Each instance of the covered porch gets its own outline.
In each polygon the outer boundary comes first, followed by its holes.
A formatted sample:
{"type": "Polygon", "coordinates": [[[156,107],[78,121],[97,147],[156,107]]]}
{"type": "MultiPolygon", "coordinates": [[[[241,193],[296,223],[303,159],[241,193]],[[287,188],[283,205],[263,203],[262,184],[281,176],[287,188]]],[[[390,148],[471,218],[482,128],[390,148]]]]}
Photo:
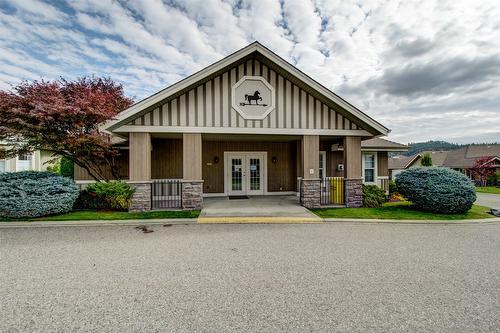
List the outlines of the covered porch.
{"type": "MultiPolygon", "coordinates": [[[[338,205],[352,207],[360,206],[362,199],[361,187],[363,180],[361,142],[361,137],[349,137],[310,135],[274,135],[176,133],[129,133],[128,167],[129,182],[137,188],[131,210],[163,209],[167,208],[200,209],[203,205],[203,198],[218,196],[249,196],[298,195],[303,206],[311,208],[326,205],[338,205]]],[[[379,178],[374,174],[374,181],[379,178]]]]}

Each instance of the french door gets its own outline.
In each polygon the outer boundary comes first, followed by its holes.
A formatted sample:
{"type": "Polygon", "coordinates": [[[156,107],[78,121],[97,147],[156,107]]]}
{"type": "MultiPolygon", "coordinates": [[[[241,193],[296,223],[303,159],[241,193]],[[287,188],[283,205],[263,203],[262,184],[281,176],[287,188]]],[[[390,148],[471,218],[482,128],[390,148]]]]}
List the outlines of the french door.
{"type": "Polygon", "coordinates": [[[227,195],[255,195],[264,194],[265,161],[265,153],[256,152],[234,153],[226,152],[225,175],[225,184],[227,195]]]}

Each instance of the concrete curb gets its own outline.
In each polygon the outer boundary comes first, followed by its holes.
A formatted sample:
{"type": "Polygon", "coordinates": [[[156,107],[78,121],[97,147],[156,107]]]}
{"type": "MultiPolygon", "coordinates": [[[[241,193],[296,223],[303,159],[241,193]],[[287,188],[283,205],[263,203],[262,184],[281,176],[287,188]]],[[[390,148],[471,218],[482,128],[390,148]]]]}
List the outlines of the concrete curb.
{"type": "Polygon", "coordinates": [[[93,227],[126,226],[161,225],[165,224],[180,225],[203,224],[317,224],[340,223],[363,224],[387,224],[408,225],[417,224],[440,225],[481,225],[500,224],[500,218],[481,219],[469,220],[402,220],[380,219],[349,219],[337,218],[313,219],[278,217],[275,222],[272,218],[254,217],[247,217],[235,220],[232,218],[228,217],[224,218],[211,218],[213,221],[207,221],[206,218],[200,221],[196,218],[179,219],[155,219],[133,220],[93,220],[71,221],[30,221],[0,222],[0,228],[48,227],[93,227]]]}
{"type": "Polygon", "coordinates": [[[384,219],[357,219],[335,218],[325,218],[324,221],[330,223],[342,223],[346,222],[348,223],[371,224],[424,224],[447,225],[466,225],[489,224],[500,224],[500,218],[475,219],[461,220],[406,220],[384,219]]]}
{"type": "Polygon", "coordinates": [[[170,224],[175,225],[196,224],[197,220],[196,218],[178,218],[174,219],[163,219],[125,220],[90,220],[68,221],[26,221],[4,222],[0,222],[0,228],[9,228],[32,227],[98,227],[105,226],[131,226],[154,225],[170,224]]]}

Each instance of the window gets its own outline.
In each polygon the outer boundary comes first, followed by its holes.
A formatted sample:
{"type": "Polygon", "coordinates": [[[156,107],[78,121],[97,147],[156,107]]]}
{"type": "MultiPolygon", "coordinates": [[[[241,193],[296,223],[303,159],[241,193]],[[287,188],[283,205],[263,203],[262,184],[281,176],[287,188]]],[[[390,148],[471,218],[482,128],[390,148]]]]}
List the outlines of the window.
{"type": "Polygon", "coordinates": [[[17,157],[17,160],[16,171],[22,171],[31,170],[32,168],[32,154],[22,154],[17,157]]]}
{"type": "Polygon", "coordinates": [[[374,183],[375,181],[376,160],[376,156],[373,152],[369,154],[363,154],[363,178],[365,183],[374,183]]]}
{"type": "Polygon", "coordinates": [[[319,178],[322,179],[326,177],[326,151],[320,151],[319,160],[319,178]]]}

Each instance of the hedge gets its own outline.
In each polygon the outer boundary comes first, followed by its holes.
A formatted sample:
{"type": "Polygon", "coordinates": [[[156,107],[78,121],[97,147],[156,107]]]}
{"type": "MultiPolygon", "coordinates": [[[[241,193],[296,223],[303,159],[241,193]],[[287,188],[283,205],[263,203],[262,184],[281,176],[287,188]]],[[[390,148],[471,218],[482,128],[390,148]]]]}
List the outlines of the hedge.
{"type": "Polygon", "coordinates": [[[373,208],[380,207],[387,201],[387,197],[385,193],[382,189],[375,185],[363,185],[363,207],[373,208]]]}
{"type": "Polygon", "coordinates": [[[26,218],[39,217],[48,215],[65,213],[71,211],[74,203],[78,195],[78,189],[73,180],[56,174],[52,172],[23,171],[21,172],[16,172],[0,174],[0,217],[15,218],[26,218]]]}
{"type": "Polygon", "coordinates": [[[472,182],[464,175],[459,172],[447,168],[437,167],[425,167],[421,168],[412,168],[405,170],[396,176],[396,185],[399,192],[419,210],[441,213],[454,214],[465,213],[471,208],[476,198],[475,188],[472,182]]]}
{"type": "Polygon", "coordinates": [[[86,189],[82,190],[75,204],[75,209],[87,209],[108,210],[127,211],[129,207],[134,190],[130,185],[122,181],[111,181],[107,182],[98,182],[88,185],[86,189]]]}

